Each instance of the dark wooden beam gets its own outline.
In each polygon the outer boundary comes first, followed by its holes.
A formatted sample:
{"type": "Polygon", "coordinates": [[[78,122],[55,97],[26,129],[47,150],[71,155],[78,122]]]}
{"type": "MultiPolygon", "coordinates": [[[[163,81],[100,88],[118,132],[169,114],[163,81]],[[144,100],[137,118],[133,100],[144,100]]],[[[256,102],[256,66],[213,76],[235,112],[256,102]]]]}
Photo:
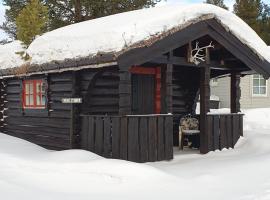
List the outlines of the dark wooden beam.
{"type": "Polygon", "coordinates": [[[231,73],[231,98],[230,96],[231,102],[230,100],[231,108],[231,113],[236,113],[240,112],[240,98],[241,94],[240,83],[240,79],[241,75],[237,73],[231,73]]]}
{"type": "Polygon", "coordinates": [[[208,65],[201,67],[200,80],[200,152],[204,154],[209,152],[208,147],[208,135],[207,118],[207,114],[210,110],[209,104],[210,102],[210,69],[208,65]]]}
{"type": "Polygon", "coordinates": [[[151,63],[160,64],[169,64],[181,66],[190,67],[199,68],[203,65],[204,66],[208,65],[211,69],[214,69],[228,71],[228,70],[233,71],[242,71],[249,69],[245,67],[235,67],[234,65],[230,65],[230,67],[225,64],[225,65],[220,64],[220,62],[216,61],[208,61],[208,64],[204,63],[203,63],[200,65],[196,65],[193,63],[188,62],[185,57],[182,57],[172,56],[168,58],[167,56],[161,56],[157,57],[151,61],[150,61],[151,63]]]}
{"type": "Polygon", "coordinates": [[[119,87],[119,115],[126,115],[131,114],[131,108],[132,104],[131,99],[131,74],[128,69],[129,68],[120,68],[119,74],[120,78],[119,87]]]}
{"type": "Polygon", "coordinates": [[[169,64],[167,65],[166,78],[166,99],[167,113],[173,113],[172,100],[173,89],[172,86],[172,79],[173,65],[169,64]]]}

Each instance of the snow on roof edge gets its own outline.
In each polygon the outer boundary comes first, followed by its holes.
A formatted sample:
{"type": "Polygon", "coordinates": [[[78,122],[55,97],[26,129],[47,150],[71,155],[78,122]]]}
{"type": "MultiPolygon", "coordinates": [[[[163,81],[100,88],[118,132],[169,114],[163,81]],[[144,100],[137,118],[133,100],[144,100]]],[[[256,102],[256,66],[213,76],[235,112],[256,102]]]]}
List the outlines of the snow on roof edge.
{"type": "Polygon", "coordinates": [[[263,60],[270,61],[270,53],[265,52],[266,45],[256,33],[241,19],[232,13],[216,6],[205,4],[197,4],[186,6],[170,6],[151,8],[127,12],[100,18],[64,27],[45,34],[36,39],[30,46],[28,51],[33,58],[32,63],[37,64],[47,63],[55,61],[63,61],[66,59],[74,59],[95,56],[99,51],[120,53],[128,50],[137,45],[143,45],[154,37],[158,40],[161,35],[169,32],[177,27],[181,30],[179,27],[186,27],[192,23],[212,18],[216,19],[224,28],[235,36],[246,45],[263,60]],[[202,18],[208,15],[208,17],[203,19],[202,18]],[[89,44],[86,48],[85,44],[89,44]],[[159,13],[165,13],[162,15],[159,13]]]}

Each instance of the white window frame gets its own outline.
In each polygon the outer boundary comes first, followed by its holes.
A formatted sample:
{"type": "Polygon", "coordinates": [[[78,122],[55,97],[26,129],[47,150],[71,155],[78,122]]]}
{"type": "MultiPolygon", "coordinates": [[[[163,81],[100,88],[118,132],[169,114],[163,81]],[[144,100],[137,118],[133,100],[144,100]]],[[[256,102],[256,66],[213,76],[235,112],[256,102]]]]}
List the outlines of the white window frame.
{"type": "MultiPolygon", "coordinates": [[[[268,95],[268,80],[266,80],[266,83],[265,88],[266,86],[265,94],[254,94],[254,84],[253,86],[254,80],[254,76],[255,74],[251,76],[251,84],[252,88],[251,89],[252,97],[267,97],[268,95]]],[[[260,87],[259,85],[258,87],[260,87]]]]}

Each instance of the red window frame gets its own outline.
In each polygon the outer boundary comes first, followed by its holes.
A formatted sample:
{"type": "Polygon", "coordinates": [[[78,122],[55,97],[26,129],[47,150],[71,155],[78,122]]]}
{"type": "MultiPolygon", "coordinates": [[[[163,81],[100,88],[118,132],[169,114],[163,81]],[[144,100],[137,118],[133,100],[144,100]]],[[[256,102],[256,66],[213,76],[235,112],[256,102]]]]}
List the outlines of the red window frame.
{"type": "Polygon", "coordinates": [[[131,73],[136,74],[154,75],[155,75],[156,88],[155,89],[155,114],[160,114],[161,112],[161,67],[153,67],[149,68],[143,67],[135,66],[130,69],[130,71],[131,73]]]}
{"type": "Polygon", "coordinates": [[[45,91],[42,91],[42,87],[45,83],[44,80],[39,80],[39,79],[37,80],[24,80],[23,83],[23,106],[24,108],[37,109],[45,109],[46,105],[46,102],[43,102],[43,98],[46,94],[45,95],[45,91]],[[30,90],[30,85],[32,85],[32,89],[33,91],[30,90]],[[32,97],[32,103],[30,103],[31,95],[32,97]],[[28,84],[28,91],[26,91],[27,86],[28,84]],[[27,105],[27,98],[29,98],[28,103],[27,105]],[[40,85],[40,87],[38,90],[38,85],[40,85]],[[39,98],[39,102],[38,100],[39,98]]]}

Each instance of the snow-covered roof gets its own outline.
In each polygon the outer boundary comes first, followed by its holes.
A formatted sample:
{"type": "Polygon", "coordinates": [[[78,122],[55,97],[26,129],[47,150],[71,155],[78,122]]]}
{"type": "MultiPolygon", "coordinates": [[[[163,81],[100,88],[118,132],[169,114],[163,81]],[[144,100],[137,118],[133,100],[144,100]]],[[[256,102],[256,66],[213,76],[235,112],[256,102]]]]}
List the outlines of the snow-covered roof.
{"type": "Polygon", "coordinates": [[[198,22],[207,19],[215,18],[224,27],[250,48],[262,59],[270,61],[270,53],[267,49],[266,45],[260,37],[242,20],[231,12],[215,6],[207,4],[194,4],[196,5],[178,6],[177,5],[144,9],[123,13],[91,20],[68,26],[47,33],[37,38],[29,47],[28,52],[32,58],[32,64],[41,64],[56,61],[62,61],[66,59],[73,59],[89,57],[93,57],[100,52],[110,53],[112,52],[118,55],[138,43],[160,35],[165,32],[176,29],[180,30],[195,22],[198,22]]]}
{"type": "Polygon", "coordinates": [[[25,61],[24,61],[19,53],[25,51],[25,50],[23,47],[21,42],[17,40],[17,41],[12,42],[4,45],[0,45],[0,69],[5,69],[19,67],[25,63],[25,61]]]}

